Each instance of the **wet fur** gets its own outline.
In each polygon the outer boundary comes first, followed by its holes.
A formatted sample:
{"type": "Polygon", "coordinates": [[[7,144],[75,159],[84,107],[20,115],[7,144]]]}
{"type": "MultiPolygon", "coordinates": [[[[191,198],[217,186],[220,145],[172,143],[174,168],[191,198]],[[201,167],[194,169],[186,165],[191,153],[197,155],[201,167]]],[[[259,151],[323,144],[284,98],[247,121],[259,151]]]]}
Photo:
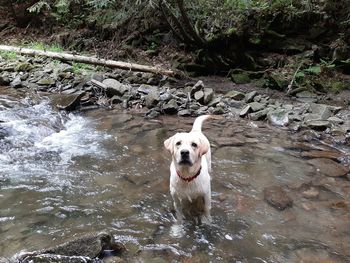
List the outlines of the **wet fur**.
{"type": "Polygon", "coordinates": [[[164,143],[165,148],[172,154],[172,161],[170,167],[170,192],[172,196],[177,215],[178,220],[187,219],[193,220],[199,223],[209,223],[211,219],[210,213],[211,205],[211,186],[210,182],[211,162],[211,155],[210,144],[208,140],[201,130],[203,122],[212,117],[209,115],[204,115],[197,118],[194,123],[192,130],[188,133],[178,133],[167,139],[164,143]],[[200,173],[195,179],[189,182],[182,179],[178,176],[178,172],[185,178],[192,178],[200,169],[200,173]],[[189,154],[188,158],[184,158],[180,152],[188,150],[189,154]]]}

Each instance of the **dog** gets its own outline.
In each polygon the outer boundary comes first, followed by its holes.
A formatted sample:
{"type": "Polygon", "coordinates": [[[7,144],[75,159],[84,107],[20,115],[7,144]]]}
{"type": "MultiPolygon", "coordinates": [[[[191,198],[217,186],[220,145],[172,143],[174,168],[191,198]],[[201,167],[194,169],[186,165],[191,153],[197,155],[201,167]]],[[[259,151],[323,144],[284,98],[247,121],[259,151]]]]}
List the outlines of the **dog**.
{"type": "Polygon", "coordinates": [[[189,133],[177,133],[171,137],[164,141],[164,146],[172,154],[172,161],[170,167],[170,192],[173,200],[177,218],[178,220],[189,219],[193,220],[198,224],[211,222],[210,209],[211,211],[211,179],[210,175],[211,171],[211,152],[209,140],[201,131],[203,122],[213,116],[209,115],[202,115],[195,119],[192,129],[189,133]]]}

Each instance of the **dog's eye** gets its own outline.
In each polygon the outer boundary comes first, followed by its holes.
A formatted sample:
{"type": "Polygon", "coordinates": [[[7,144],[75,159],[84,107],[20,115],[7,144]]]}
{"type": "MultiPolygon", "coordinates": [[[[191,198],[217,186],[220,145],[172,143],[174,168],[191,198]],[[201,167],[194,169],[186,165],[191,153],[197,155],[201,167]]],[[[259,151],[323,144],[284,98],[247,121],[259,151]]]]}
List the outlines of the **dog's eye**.
{"type": "Polygon", "coordinates": [[[197,148],[198,145],[196,143],[192,143],[191,146],[195,148],[197,148]]]}
{"type": "Polygon", "coordinates": [[[176,146],[180,146],[181,144],[181,142],[179,140],[176,144],[176,146]]]}

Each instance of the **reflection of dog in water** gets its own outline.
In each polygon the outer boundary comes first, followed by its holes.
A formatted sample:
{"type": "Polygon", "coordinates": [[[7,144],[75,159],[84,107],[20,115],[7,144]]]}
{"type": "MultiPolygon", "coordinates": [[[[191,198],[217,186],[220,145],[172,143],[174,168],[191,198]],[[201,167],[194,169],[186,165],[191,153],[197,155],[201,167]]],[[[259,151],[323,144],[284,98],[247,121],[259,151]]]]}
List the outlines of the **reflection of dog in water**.
{"type": "Polygon", "coordinates": [[[201,131],[203,121],[212,117],[209,115],[204,115],[197,118],[194,123],[192,129],[189,133],[177,133],[173,136],[167,139],[164,143],[165,148],[172,154],[172,161],[170,167],[170,190],[174,203],[178,219],[193,219],[198,222],[210,222],[211,196],[210,174],[211,170],[211,157],[210,144],[207,138],[201,131]]]}

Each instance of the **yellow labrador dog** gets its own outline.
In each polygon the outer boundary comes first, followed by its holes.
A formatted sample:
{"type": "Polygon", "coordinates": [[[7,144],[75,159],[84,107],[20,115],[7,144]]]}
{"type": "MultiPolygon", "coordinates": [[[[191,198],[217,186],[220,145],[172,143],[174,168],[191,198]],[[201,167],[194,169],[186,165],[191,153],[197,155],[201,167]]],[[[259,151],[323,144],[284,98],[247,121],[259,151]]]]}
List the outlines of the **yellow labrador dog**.
{"type": "Polygon", "coordinates": [[[203,122],[212,116],[204,115],[196,118],[193,125],[192,130],[188,133],[178,133],[164,141],[164,147],[172,154],[172,161],[170,167],[170,190],[174,203],[178,219],[191,219],[198,223],[209,223],[211,220],[210,214],[211,204],[211,180],[210,176],[211,168],[211,155],[210,144],[208,140],[201,130],[203,122]]]}

